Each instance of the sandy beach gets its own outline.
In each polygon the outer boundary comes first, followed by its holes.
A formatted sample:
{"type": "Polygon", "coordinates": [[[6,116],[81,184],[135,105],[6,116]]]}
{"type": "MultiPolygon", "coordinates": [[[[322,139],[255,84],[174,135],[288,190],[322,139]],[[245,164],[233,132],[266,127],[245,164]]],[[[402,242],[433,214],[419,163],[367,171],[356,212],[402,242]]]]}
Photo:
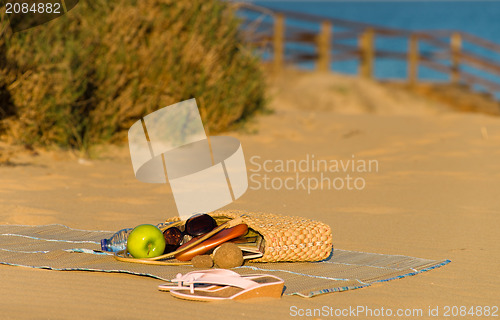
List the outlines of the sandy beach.
{"type": "MultiPolygon", "coordinates": [[[[270,94],[273,113],[259,116],[239,130],[226,133],[241,140],[249,176],[249,188],[245,194],[226,208],[302,216],[323,221],[332,227],[335,248],[367,252],[404,255],[432,259],[451,259],[451,263],[444,267],[412,277],[351,291],[326,294],[308,299],[287,295],[278,300],[267,299],[244,302],[198,303],[179,300],[156,290],[161,281],[141,276],[73,271],[62,272],[1,265],[0,307],[2,319],[285,319],[301,318],[298,313],[324,307],[347,308],[422,309],[424,315],[407,319],[442,319],[446,307],[498,306],[500,295],[499,259],[500,187],[500,117],[456,112],[403,91],[390,91],[382,85],[340,75],[311,74],[307,76],[293,76],[293,81],[275,80],[270,94]],[[308,169],[300,173],[300,177],[318,179],[322,174],[331,180],[339,176],[345,184],[347,173],[358,184],[341,188],[304,188],[296,182],[296,173],[275,168],[280,161],[298,161],[312,159],[329,161],[376,161],[377,168],[344,172],[308,169]],[[440,317],[428,316],[428,308],[440,308],[440,317]],[[290,189],[279,184],[291,178],[290,189]]],[[[98,230],[116,230],[144,223],[157,223],[177,213],[170,186],[141,183],[134,177],[127,145],[103,147],[95,159],[82,159],[72,153],[37,150],[37,155],[27,151],[11,153],[7,164],[0,166],[0,224],[40,225],[56,223],[79,229],[98,230]]],[[[320,315],[312,318],[326,319],[335,317],[320,315]]]]}

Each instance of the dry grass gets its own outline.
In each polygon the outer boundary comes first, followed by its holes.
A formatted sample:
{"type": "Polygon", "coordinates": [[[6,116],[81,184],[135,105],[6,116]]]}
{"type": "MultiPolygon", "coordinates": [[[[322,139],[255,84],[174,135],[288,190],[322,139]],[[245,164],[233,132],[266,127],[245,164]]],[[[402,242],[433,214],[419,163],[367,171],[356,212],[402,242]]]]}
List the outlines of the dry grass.
{"type": "Polygon", "coordinates": [[[66,15],[39,27],[23,32],[5,35],[0,40],[0,71],[0,118],[11,139],[23,144],[68,146],[84,150],[95,144],[123,139],[129,126],[141,116],[164,106],[193,97],[197,99],[205,123],[211,132],[221,131],[263,108],[264,84],[257,59],[241,49],[243,45],[238,32],[238,21],[226,3],[215,0],[192,0],[188,1],[166,0],[135,1],[131,0],[94,0],[81,2],[66,15]]]}

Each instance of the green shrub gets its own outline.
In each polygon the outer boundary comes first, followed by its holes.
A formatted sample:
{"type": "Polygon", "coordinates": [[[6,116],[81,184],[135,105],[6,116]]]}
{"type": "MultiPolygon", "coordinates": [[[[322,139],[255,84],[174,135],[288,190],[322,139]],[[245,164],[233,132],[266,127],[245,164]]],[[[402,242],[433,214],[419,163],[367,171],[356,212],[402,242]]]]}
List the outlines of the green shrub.
{"type": "Polygon", "coordinates": [[[264,84],[257,59],[245,51],[238,32],[239,22],[228,4],[217,0],[191,0],[187,1],[169,0],[86,0],[81,2],[64,16],[41,26],[22,32],[4,35],[0,41],[0,56],[5,62],[0,64],[0,97],[6,92],[7,102],[1,104],[9,133],[18,143],[68,146],[84,150],[95,144],[123,139],[129,126],[142,116],[167,105],[191,98],[196,98],[205,124],[212,133],[224,130],[263,107],[264,84]]]}

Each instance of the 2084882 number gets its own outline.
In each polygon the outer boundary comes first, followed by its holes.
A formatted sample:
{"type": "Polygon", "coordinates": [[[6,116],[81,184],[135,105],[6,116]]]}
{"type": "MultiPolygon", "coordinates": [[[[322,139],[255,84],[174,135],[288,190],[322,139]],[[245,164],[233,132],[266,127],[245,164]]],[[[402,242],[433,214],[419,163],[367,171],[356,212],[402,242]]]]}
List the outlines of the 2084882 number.
{"type": "Polygon", "coordinates": [[[61,13],[61,3],[35,3],[31,4],[25,3],[6,3],[6,14],[33,13],[50,13],[57,14],[61,13]]]}
{"type": "Polygon", "coordinates": [[[474,306],[470,307],[462,306],[444,306],[444,311],[443,316],[446,317],[474,317],[474,316],[482,318],[487,317],[498,317],[498,306],[474,306]]]}

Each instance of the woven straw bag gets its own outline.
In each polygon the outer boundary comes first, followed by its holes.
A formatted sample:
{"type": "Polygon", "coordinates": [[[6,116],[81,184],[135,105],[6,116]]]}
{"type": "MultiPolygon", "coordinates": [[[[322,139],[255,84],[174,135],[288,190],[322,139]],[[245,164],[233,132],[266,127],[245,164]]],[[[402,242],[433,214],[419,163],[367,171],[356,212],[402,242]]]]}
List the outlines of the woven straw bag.
{"type": "MultiPolygon", "coordinates": [[[[265,243],[263,256],[257,259],[249,260],[249,262],[284,262],[317,261],[325,259],[329,256],[332,250],[332,237],[331,228],[327,225],[321,222],[305,218],[265,213],[258,213],[233,210],[219,210],[208,214],[218,221],[241,217],[243,222],[247,224],[249,228],[263,236],[265,243]]],[[[167,219],[166,223],[178,221],[178,217],[167,219]]]]}

